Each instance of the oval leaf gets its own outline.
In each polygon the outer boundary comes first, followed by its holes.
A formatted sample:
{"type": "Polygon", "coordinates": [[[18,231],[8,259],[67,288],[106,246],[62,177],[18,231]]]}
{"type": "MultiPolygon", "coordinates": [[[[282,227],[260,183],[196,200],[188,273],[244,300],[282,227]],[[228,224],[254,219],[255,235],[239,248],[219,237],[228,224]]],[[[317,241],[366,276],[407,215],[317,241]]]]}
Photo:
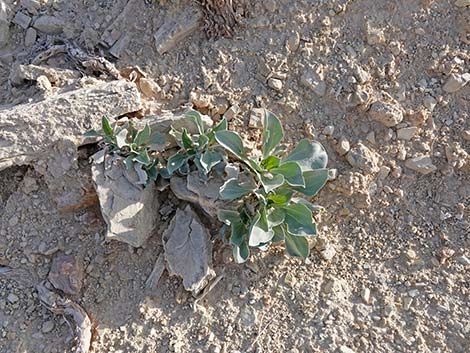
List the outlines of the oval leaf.
{"type": "Polygon", "coordinates": [[[263,158],[267,158],[272,150],[276,148],[281,141],[284,135],[284,133],[281,122],[271,111],[265,110],[264,119],[263,126],[264,124],[263,139],[263,145],[262,150],[263,158]]]}
{"type": "Polygon", "coordinates": [[[256,187],[250,184],[239,184],[238,179],[228,179],[220,188],[219,192],[221,200],[232,200],[240,198],[253,191],[256,187]]]}
{"type": "Polygon", "coordinates": [[[266,193],[268,193],[273,190],[279,187],[283,184],[284,184],[284,179],[283,175],[279,174],[278,174],[271,177],[263,176],[265,175],[260,175],[260,180],[266,193]]]}
{"type": "Polygon", "coordinates": [[[279,225],[283,223],[285,218],[285,211],[279,208],[271,208],[267,213],[267,218],[269,225],[269,227],[274,227],[279,225]]]}
{"type": "Polygon", "coordinates": [[[187,112],[185,116],[191,120],[197,127],[200,134],[204,134],[204,125],[202,119],[202,118],[199,112],[194,110],[190,110],[192,111],[187,112]]]}
{"type": "Polygon", "coordinates": [[[167,164],[167,170],[170,175],[174,173],[177,170],[184,164],[188,157],[186,154],[184,154],[176,153],[168,159],[167,164]]]}
{"type": "Polygon", "coordinates": [[[264,244],[270,242],[274,235],[274,233],[272,230],[268,230],[264,229],[266,227],[261,223],[263,223],[262,218],[259,211],[253,220],[250,228],[249,241],[249,246],[256,247],[264,244]]]}
{"type": "Polygon", "coordinates": [[[234,132],[230,131],[215,131],[215,137],[218,143],[239,158],[242,159],[245,157],[245,152],[242,140],[238,134],[234,132]]]}
{"type": "Polygon", "coordinates": [[[238,245],[233,245],[233,256],[235,260],[236,263],[244,263],[249,258],[250,254],[249,248],[246,242],[245,241],[238,245]]]}
{"type": "Polygon", "coordinates": [[[105,117],[102,117],[102,129],[105,135],[110,138],[113,137],[113,129],[110,124],[109,120],[105,117]]]}
{"type": "Polygon", "coordinates": [[[285,211],[285,224],[286,222],[288,232],[294,235],[299,236],[316,235],[316,225],[313,220],[311,211],[303,204],[291,204],[283,208],[285,211]]]}
{"type": "Polygon", "coordinates": [[[328,157],[325,149],[320,143],[316,142],[312,142],[307,139],[302,139],[297,145],[294,149],[286,158],[282,160],[282,163],[291,162],[297,162],[302,170],[303,172],[312,170],[317,169],[321,169],[326,167],[328,161],[328,157]]]}
{"type": "Polygon", "coordinates": [[[287,232],[285,234],[285,246],[287,251],[291,256],[300,257],[306,259],[309,255],[310,248],[307,240],[305,237],[297,236],[292,235],[287,232]]]}
{"type": "Polygon", "coordinates": [[[207,151],[202,153],[200,159],[200,163],[204,170],[207,175],[210,172],[212,168],[223,160],[223,156],[222,153],[214,150],[209,150],[207,151]]]}
{"type": "Polygon", "coordinates": [[[128,146],[127,139],[127,135],[128,133],[126,129],[122,129],[116,136],[116,143],[119,148],[121,148],[127,146],[128,146]]]}
{"type": "Polygon", "coordinates": [[[305,187],[305,181],[300,166],[295,162],[287,162],[278,167],[271,170],[271,173],[278,174],[282,174],[285,180],[289,185],[294,186],[298,186],[305,187]]]}
{"type": "Polygon", "coordinates": [[[148,142],[149,138],[150,138],[151,130],[148,124],[146,124],[144,128],[138,132],[133,142],[139,146],[140,146],[148,142]]]}
{"type": "Polygon", "coordinates": [[[328,169],[318,169],[309,171],[302,173],[305,181],[305,187],[291,187],[295,190],[307,196],[311,196],[312,197],[316,195],[326,183],[328,179],[328,169]]]}

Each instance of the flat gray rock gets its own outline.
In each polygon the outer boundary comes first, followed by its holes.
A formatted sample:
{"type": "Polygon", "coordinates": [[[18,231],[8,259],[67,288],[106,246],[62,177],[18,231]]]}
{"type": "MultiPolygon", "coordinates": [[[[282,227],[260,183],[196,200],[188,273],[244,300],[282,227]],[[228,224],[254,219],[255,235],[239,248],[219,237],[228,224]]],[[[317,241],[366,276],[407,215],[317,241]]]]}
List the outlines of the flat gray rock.
{"type": "Polygon", "coordinates": [[[211,248],[210,237],[207,229],[203,226],[189,204],[184,210],[178,209],[168,228],[163,235],[164,249],[169,273],[181,277],[183,281],[183,285],[186,290],[190,291],[195,295],[200,292],[215,275],[211,265],[211,248]]]}
{"type": "Polygon", "coordinates": [[[139,184],[139,178],[133,170],[127,170],[124,164],[124,160],[120,157],[107,154],[106,148],[98,152],[92,157],[93,161],[92,168],[92,177],[99,200],[102,216],[107,225],[107,238],[124,242],[135,247],[140,247],[153,233],[158,221],[158,209],[159,205],[157,197],[157,191],[154,182],[145,188],[139,184]]]}

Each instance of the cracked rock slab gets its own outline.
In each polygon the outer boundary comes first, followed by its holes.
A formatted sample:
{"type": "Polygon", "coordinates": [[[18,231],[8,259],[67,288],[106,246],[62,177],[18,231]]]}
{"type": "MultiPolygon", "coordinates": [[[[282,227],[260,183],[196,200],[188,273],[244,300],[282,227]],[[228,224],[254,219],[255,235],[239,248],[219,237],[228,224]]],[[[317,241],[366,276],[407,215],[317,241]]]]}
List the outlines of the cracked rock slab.
{"type": "Polygon", "coordinates": [[[117,156],[108,155],[105,148],[95,154],[92,158],[94,162],[92,166],[92,175],[98,197],[103,218],[107,225],[107,238],[124,242],[135,247],[141,247],[144,243],[153,233],[158,221],[158,210],[159,204],[157,196],[157,192],[154,182],[145,188],[138,184],[139,179],[136,172],[126,169],[123,159],[117,156]]]}
{"type": "Polygon", "coordinates": [[[166,260],[168,265],[167,267],[170,274],[178,276],[182,278],[184,288],[195,295],[200,292],[215,275],[211,265],[211,246],[209,234],[207,230],[202,224],[193,209],[188,205],[184,210],[178,209],[168,228],[163,235],[163,240],[166,260]]]}
{"type": "Polygon", "coordinates": [[[19,105],[11,108],[0,110],[0,171],[13,165],[22,165],[55,159],[62,170],[57,173],[64,174],[76,160],[76,151],[64,160],[64,152],[55,148],[62,141],[66,140],[65,146],[82,144],[83,134],[91,128],[99,129],[102,116],[113,117],[119,116],[142,109],[139,92],[135,83],[123,81],[101,82],[94,85],[63,93],[55,94],[39,102],[19,105]]]}

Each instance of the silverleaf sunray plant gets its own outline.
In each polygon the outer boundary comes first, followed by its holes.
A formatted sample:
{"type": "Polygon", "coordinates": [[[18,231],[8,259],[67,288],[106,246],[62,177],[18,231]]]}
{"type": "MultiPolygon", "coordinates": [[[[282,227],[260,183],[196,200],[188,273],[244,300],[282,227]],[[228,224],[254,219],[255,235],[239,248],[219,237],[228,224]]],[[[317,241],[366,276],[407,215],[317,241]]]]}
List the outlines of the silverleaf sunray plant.
{"type": "Polygon", "coordinates": [[[240,263],[246,261],[250,254],[250,247],[265,249],[272,243],[284,241],[287,252],[291,255],[307,258],[309,254],[309,248],[307,237],[316,235],[317,229],[312,213],[320,211],[321,207],[294,195],[301,194],[311,197],[315,196],[328,180],[327,155],[321,144],[304,139],[288,154],[284,154],[281,143],[284,133],[280,120],[270,111],[265,110],[263,122],[262,157],[257,159],[249,156],[239,135],[231,131],[215,132],[215,140],[248,167],[257,184],[242,184],[235,178],[229,179],[220,189],[221,199],[232,200],[242,198],[244,202],[237,211],[229,210],[220,210],[218,214],[219,219],[231,228],[230,240],[235,260],[240,263]]]}

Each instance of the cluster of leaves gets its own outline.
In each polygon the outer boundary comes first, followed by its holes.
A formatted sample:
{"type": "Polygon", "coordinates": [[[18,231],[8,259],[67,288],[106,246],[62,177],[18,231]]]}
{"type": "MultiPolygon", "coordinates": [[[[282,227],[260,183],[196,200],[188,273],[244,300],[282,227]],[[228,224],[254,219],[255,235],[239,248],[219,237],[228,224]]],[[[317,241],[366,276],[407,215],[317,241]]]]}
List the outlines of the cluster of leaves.
{"type": "Polygon", "coordinates": [[[231,227],[230,242],[233,246],[234,258],[239,263],[246,261],[250,254],[250,247],[265,249],[272,243],[284,241],[289,255],[307,258],[309,254],[309,246],[307,237],[317,234],[316,224],[312,216],[312,212],[319,212],[322,208],[294,195],[301,194],[310,197],[315,196],[328,180],[327,155],[321,144],[304,139],[288,154],[284,153],[285,148],[281,145],[284,133],[280,120],[272,113],[265,110],[262,144],[262,155],[259,159],[248,156],[239,135],[231,131],[218,131],[214,134],[217,142],[244,163],[253,175],[255,183],[241,183],[235,178],[227,180],[220,190],[220,198],[228,200],[243,199],[243,204],[236,210],[220,210],[218,215],[220,220],[231,227]]]}
{"type": "Polygon", "coordinates": [[[181,132],[171,128],[170,134],[175,138],[180,148],[178,152],[168,158],[167,165],[167,170],[169,177],[176,171],[183,175],[187,175],[190,170],[189,162],[192,161],[199,171],[200,175],[208,175],[215,166],[226,159],[227,156],[223,148],[217,145],[215,138],[215,132],[227,131],[227,123],[226,119],[222,119],[219,123],[212,128],[206,129],[200,114],[196,111],[190,111],[185,115],[196,125],[198,133],[190,134],[184,127],[181,132]]]}
{"type": "Polygon", "coordinates": [[[134,169],[139,177],[139,184],[147,185],[156,180],[158,176],[163,169],[161,165],[161,160],[156,153],[165,143],[165,137],[157,131],[152,131],[147,123],[140,131],[133,125],[132,121],[127,121],[122,125],[114,124],[112,127],[107,117],[102,117],[101,131],[91,130],[84,135],[90,137],[102,137],[108,149],[108,154],[116,154],[124,158],[127,169],[134,169]]]}
{"type": "Polygon", "coordinates": [[[159,132],[152,132],[147,124],[142,130],[138,130],[129,122],[113,128],[106,118],[102,118],[102,132],[90,131],[87,136],[102,136],[110,154],[115,153],[125,158],[127,168],[134,168],[140,177],[141,183],[147,185],[158,177],[169,178],[175,173],[186,176],[195,166],[202,177],[206,177],[219,166],[229,166],[228,160],[234,158],[241,163],[244,174],[234,173],[219,189],[220,199],[230,201],[236,201],[237,209],[221,209],[218,213],[219,220],[231,229],[228,239],[233,247],[234,259],[241,264],[250,257],[250,246],[266,250],[270,244],[284,241],[287,252],[291,255],[306,258],[310,255],[307,237],[317,234],[316,224],[312,214],[323,209],[318,206],[297,195],[314,197],[325,184],[328,178],[327,155],[321,144],[304,139],[288,154],[281,142],[285,134],[280,121],[273,113],[266,110],[263,121],[262,155],[257,157],[249,155],[239,135],[232,131],[227,130],[227,121],[223,119],[213,127],[206,129],[201,116],[197,111],[189,111],[186,116],[194,123],[198,133],[191,134],[185,129],[179,131],[172,128],[170,133],[176,140],[180,149],[165,161],[155,153],[166,143],[164,138],[159,132]],[[226,151],[232,154],[229,159],[226,151]]]}

